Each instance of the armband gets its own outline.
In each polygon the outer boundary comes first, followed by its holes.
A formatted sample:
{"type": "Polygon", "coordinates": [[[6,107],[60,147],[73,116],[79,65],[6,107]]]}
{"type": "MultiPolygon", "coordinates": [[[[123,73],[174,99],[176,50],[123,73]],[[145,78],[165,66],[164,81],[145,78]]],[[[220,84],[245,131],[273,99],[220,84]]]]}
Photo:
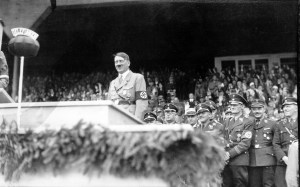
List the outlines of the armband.
{"type": "Polygon", "coordinates": [[[146,91],[136,91],[135,94],[135,99],[138,100],[147,100],[148,97],[146,91]]]}

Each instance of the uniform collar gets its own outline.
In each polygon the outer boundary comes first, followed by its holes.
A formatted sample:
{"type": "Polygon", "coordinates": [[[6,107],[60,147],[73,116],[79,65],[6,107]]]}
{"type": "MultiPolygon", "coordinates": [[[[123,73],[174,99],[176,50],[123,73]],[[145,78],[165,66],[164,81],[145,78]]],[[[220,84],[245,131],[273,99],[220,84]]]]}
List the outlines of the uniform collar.
{"type": "MultiPolygon", "coordinates": [[[[115,87],[116,91],[120,90],[123,86],[127,84],[127,82],[129,82],[132,75],[132,71],[128,70],[128,73],[126,75],[126,77],[121,77],[123,78],[123,80],[120,84],[118,78],[114,79],[116,80],[114,84],[115,84],[115,87]]],[[[124,75],[124,73],[126,73],[125,71],[123,74],[122,76],[124,75]]]]}
{"type": "Polygon", "coordinates": [[[119,74],[119,79],[122,75],[122,79],[125,79],[129,72],[129,68],[128,70],[121,74],[119,74]]]}
{"type": "Polygon", "coordinates": [[[234,120],[236,121],[244,114],[242,113],[237,116],[233,116],[234,120]]]}
{"type": "Polygon", "coordinates": [[[255,121],[258,121],[258,125],[257,126],[255,122],[254,129],[259,129],[263,127],[265,125],[263,125],[265,121],[266,120],[268,120],[264,117],[266,116],[262,116],[262,118],[258,119],[255,118],[255,121]]]}
{"type": "Polygon", "coordinates": [[[202,127],[204,128],[208,126],[209,125],[211,120],[208,119],[207,122],[203,123],[201,123],[202,127]]]}

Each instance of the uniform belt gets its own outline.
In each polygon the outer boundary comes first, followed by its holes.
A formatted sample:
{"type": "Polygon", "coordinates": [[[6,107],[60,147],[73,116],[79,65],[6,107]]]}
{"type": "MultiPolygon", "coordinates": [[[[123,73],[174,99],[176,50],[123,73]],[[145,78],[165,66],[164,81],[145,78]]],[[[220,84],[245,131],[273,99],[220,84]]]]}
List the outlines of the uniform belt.
{"type": "Polygon", "coordinates": [[[135,105],[136,103],[136,101],[120,100],[119,99],[118,105],[135,105]]]}
{"type": "Polygon", "coordinates": [[[270,145],[264,145],[257,144],[249,146],[254,149],[266,148],[267,147],[273,147],[270,145]]]}

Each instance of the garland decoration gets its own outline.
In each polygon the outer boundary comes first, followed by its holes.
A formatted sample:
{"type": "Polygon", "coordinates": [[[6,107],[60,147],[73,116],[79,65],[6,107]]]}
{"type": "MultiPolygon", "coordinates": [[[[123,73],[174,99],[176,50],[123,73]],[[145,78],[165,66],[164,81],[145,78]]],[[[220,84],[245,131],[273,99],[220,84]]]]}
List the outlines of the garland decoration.
{"type": "Polygon", "coordinates": [[[21,178],[23,173],[36,173],[50,168],[54,175],[58,175],[62,171],[66,171],[71,167],[80,167],[83,174],[87,175],[96,171],[99,176],[102,174],[110,174],[120,178],[131,177],[148,177],[153,176],[162,179],[168,183],[173,187],[184,186],[189,186],[198,187],[207,185],[214,186],[218,186],[221,184],[220,173],[224,166],[225,162],[223,157],[224,153],[223,148],[216,142],[212,136],[204,133],[185,130],[179,131],[158,131],[136,132],[118,132],[110,130],[104,127],[100,130],[91,124],[87,125],[80,122],[71,129],[67,129],[63,128],[58,131],[50,130],[46,130],[39,133],[28,131],[24,134],[1,133],[0,146],[0,171],[4,176],[6,181],[17,181],[21,178]]]}

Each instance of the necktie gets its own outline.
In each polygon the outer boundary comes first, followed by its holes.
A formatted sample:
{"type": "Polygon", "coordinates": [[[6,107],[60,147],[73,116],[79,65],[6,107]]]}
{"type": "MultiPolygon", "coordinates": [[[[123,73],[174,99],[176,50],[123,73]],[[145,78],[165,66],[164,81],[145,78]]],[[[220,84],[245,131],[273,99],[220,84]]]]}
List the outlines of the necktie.
{"type": "Polygon", "coordinates": [[[256,126],[258,126],[260,122],[260,120],[258,119],[256,119],[256,126]]]}
{"type": "Polygon", "coordinates": [[[293,129],[294,122],[295,121],[291,118],[288,120],[290,124],[291,129],[292,127],[293,129]]]}
{"type": "Polygon", "coordinates": [[[121,75],[119,79],[119,83],[121,84],[123,80],[122,75],[121,75]]]}

